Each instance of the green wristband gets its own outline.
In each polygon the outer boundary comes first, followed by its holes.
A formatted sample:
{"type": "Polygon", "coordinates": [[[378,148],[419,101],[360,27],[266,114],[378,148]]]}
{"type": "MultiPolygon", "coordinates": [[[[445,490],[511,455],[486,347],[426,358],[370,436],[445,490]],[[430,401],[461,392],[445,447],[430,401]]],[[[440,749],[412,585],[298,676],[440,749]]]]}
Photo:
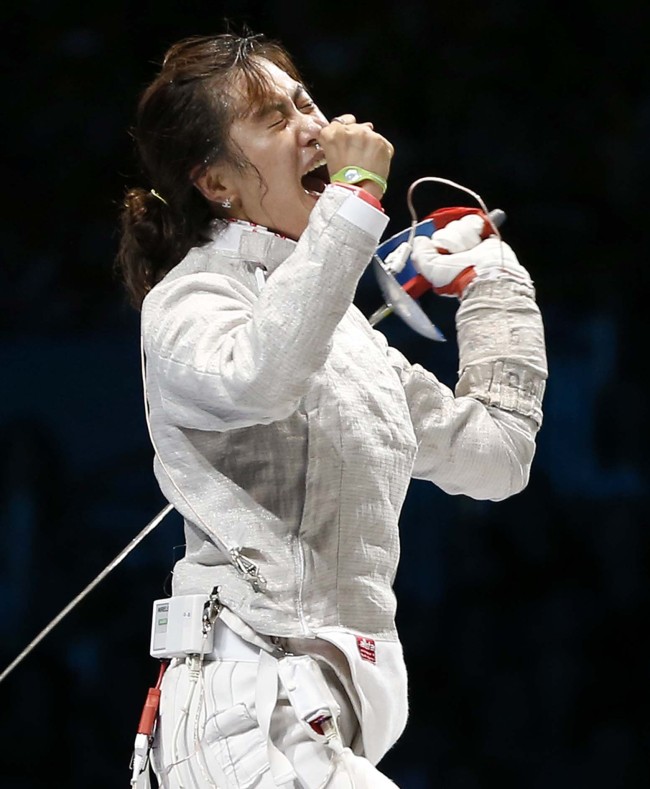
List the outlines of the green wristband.
{"type": "Polygon", "coordinates": [[[365,180],[371,180],[379,185],[385,194],[387,187],[387,181],[377,174],[360,167],[352,165],[347,165],[332,175],[330,179],[332,183],[338,182],[350,184],[356,184],[365,180]]]}

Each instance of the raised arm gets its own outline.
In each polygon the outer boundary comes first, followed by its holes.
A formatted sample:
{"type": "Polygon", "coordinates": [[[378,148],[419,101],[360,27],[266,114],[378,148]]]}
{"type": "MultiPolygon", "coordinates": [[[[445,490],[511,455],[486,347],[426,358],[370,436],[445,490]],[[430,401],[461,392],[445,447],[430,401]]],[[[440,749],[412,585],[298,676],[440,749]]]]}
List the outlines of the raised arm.
{"type": "Polygon", "coordinates": [[[429,239],[418,241],[413,256],[418,268],[443,293],[460,297],[461,302],[456,317],[459,348],[459,379],[454,393],[419,365],[411,365],[394,348],[387,351],[403,382],[419,446],[413,473],[415,477],[429,479],[449,493],[463,493],[474,498],[499,500],[518,492],[527,484],[535,447],[535,436],[542,420],[541,406],[547,372],[543,327],[531,280],[508,245],[495,238],[480,241],[478,233],[467,232],[477,218],[468,217],[450,225],[429,239]],[[455,251],[451,254],[439,254],[436,244],[455,251]]]}
{"type": "Polygon", "coordinates": [[[352,300],[358,280],[368,263],[387,221],[385,215],[342,187],[329,186],[315,207],[306,230],[287,258],[273,271],[260,291],[254,271],[246,272],[246,263],[236,261],[234,267],[210,270],[210,246],[197,250],[193,255],[207,259],[196,263],[196,273],[181,274],[159,284],[146,299],[143,311],[143,330],[148,363],[160,383],[163,402],[177,424],[202,429],[225,429],[278,420],[292,413],[306,389],[309,376],[322,365],[333,332],[352,300]]]}

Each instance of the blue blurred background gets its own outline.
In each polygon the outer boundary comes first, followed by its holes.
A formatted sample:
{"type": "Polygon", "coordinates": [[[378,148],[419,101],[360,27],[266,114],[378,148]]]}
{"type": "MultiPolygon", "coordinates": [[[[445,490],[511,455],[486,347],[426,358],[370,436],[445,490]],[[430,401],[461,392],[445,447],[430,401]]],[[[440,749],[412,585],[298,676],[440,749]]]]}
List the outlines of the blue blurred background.
{"type": "MultiPolygon", "coordinates": [[[[397,582],[399,621],[411,678],[411,719],[402,739],[383,761],[383,769],[404,789],[647,787],[650,783],[648,755],[649,583],[647,416],[644,393],[647,323],[646,187],[650,160],[650,94],[647,4],[625,0],[578,5],[518,0],[459,4],[271,0],[255,2],[71,2],[4,2],[1,84],[5,142],[0,279],[0,669],[113,558],[165,503],[155,484],[143,415],[138,348],[138,317],[127,305],[111,268],[117,242],[116,217],[124,187],[139,182],[129,134],[138,94],[153,76],[167,46],[185,35],[223,32],[225,18],[278,38],[290,49],[325,113],[355,112],[395,143],[396,153],[385,205],[391,217],[387,235],[407,226],[406,188],[418,176],[436,175],[460,181],[509,214],[503,232],[533,276],[546,325],[550,371],[542,428],[530,486],[516,498],[493,505],[445,495],[432,485],[413,483],[402,518],[403,556],[397,582]]],[[[30,789],[53,786],[111,788],[128,785],[130,749],[144,698],[158,671],[147,649],[151,601],[168,593],[170,568],[183,551],[178,516],[170,516],[0,687],[0,786],[30,789]]],[[[392,343],[453,386],[457,362],[452,301],[429,295],[421,303],[452,340],[443,346],[418,337],[393,316],[381,324],[392,343]]],[[[426,185],[415,194],[419,213],[469,201],[446,187],[426,185]]],[[[356,302],[367,315],[382,301],[370,270],[359,285],[356,302]]]]}

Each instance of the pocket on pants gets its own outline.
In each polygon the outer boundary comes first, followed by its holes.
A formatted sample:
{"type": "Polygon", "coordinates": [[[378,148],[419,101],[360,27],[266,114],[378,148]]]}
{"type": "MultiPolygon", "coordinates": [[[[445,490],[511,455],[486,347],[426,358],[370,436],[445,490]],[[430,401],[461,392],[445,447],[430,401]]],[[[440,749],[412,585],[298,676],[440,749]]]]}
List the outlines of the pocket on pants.
{"type": "Polygon", "coordinates": [[[203,738],[206,750],[216,761],[232,787],[239,789],[248,789],[256,785],[262,787],[266,784],[270,787],[274,785],[270,775],[266,741],[259,728],[257,720],[252,716],[245,704],[239,703],[230,708],[214,714],[206,720],[203,738]],[[268,773],[268,783],[260,780],[264,774],[268,773]]]}

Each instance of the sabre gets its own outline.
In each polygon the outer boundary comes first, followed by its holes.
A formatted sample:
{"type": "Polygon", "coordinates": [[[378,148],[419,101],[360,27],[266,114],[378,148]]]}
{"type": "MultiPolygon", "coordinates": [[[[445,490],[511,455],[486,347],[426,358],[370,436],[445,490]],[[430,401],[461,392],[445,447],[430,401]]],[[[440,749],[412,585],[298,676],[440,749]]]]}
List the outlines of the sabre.
{"type": "Polygon", "coordinates": [[[407,193],[407,205],[412,218],[412,225],[381,243],[372,259],[375,275],[385,302],[368,319],[372,327],[394,312],[411,328],[421,335],[437,341],[445,341],[444,335],[431,321],[416,300],[432,288],[432,284],[424,277],[418,273],[411,259],[413,240],[416,235],[430,236],[450,222],[469,214],[479,214],[485,217],[485,226],[481,237],[486,237],[492,233],[500,235],[498,229],[506,219],[506,213],[500,209],[489,210],[479,194],[464,186],[448,179],[434,176],[428,176],[416,180],[411,184],[407,193]],[[469,194],[479,203],[480,208],[458,207],[443,208],[432,212],[419,222],[413,205],[412,195],[415,188],[423,182],[434,182],[451,186],[469,194]],[[400,280],[386,262],[392,252],[403,244],[407,245],[407,254],[399,267],[400,280]]]}
{"type": "Polygon", "coordinates": [[[169,504],[161,510],[97,576],[58,614],[51,621],[0,674],[0,684],[61,621],[78,604],[116,567],[120,564],[123,559],[173,510],[173,506],[169,504]]]}
{"type": "MultiPolygon", "coordinates": [[[[395,313],[419,334],[437,341],[445,341],[444,335],[431,321],[417,301],[424,293],[432,289],[432,284],[424,277],[416,272],[409,252],[402,274],[403,281],[399,281],[385,261],[388,256],[403,243],[408,243],[413,229],[407,228],[381,244],[373,257],[373,268],[379,286],[385,301],[368,319],[372,327],[390,315],[395,313]]],[[[464,208],[459,207],[441,209],[430,214],[417,224],[413,236],[420,235],[430,236],[449,222],[469,214],[481,214],[480,209],[464,208]]],[[[488,212],[483,237],[487,237],[493,230],[493,226],[500,227],[506,219],[506,213],[499,208],[488,212]]]]}

